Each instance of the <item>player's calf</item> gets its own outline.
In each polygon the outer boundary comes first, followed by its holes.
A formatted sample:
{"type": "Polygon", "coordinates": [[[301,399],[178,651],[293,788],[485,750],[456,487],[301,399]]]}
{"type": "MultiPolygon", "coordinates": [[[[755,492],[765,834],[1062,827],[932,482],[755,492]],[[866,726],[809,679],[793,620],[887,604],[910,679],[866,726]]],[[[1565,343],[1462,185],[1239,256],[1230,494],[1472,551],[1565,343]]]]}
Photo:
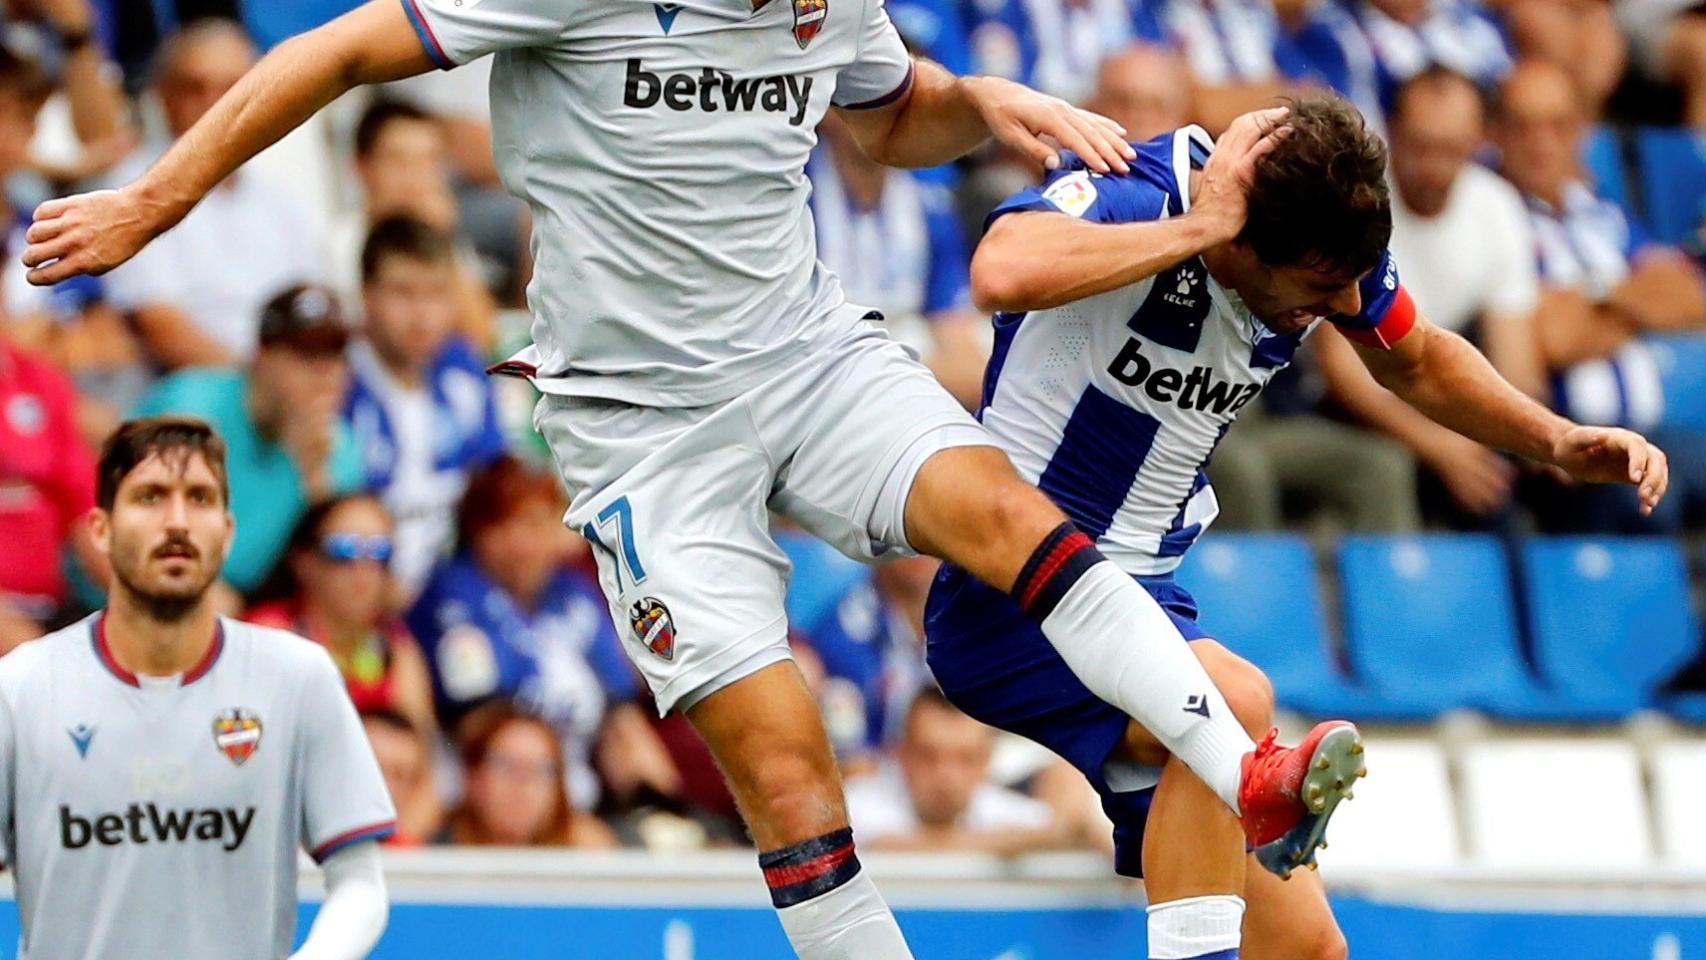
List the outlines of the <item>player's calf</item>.
{"type": "Polygon", "coordinates": [[[911,955],[886,904],[860,866],[848,823],[840,781],[820,713],[792,662],[781,662],[746,676],[695,703],[686,713],[720,765],[759,851],[759,864],[785,932],[801,960],[911,960],[911,955]]]}

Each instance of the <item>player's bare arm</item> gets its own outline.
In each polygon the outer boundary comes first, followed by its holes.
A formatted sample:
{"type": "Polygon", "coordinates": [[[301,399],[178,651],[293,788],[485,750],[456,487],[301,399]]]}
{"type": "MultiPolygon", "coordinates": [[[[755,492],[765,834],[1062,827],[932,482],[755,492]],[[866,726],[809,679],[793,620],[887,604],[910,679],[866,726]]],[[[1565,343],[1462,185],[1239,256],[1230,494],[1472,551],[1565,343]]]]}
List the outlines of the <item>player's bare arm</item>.
{"type": "Polygon", "coordinates": [[[1358,344],[1357,351],[1377,381],[1438,423],[1482,443],[1561,468],[1582,481],[1633,484],[1638,487],[1643,513],[1651,513],[1668,487],[1668,463],[1664,452],[1640,435],[1624,429],[1582,426],[1555,414],[1505,381],[1479,352],[1459,336],[1418,318],[1412,331],[1386,351],[1358,344]]]}
{"type": "Polygon", "coordinates": [[[992,136],[1009,147],[1034,159],[1043,169],[1055,169],[1060,163],[1057,144],[1078,153],[1097,172],[1127,171],[1127,161],[1135,156],[1122,127],[1109,119],[1008,80],[991,77],[957,77],[930,61],[916,60],[911,90],[892,105],[874,110],[838,109],[838,114],[849,124],[862,149],[873,159],[893,167],[927,167],[949,162],[967,154],[992,136]]]}
{"type": "Polygon", "coordinates": [[[1286,115],[1283,108],[1248,114],[1236,121],[1217,143],[1197,183],[1190,211],[1182,216],[1153,221],[1111,224],[1092,223],[1061,212],[1019,212],[997,219],[980,243],[971,264],[973,297],[981,309],[1023,311],[1050,308],[1139,282],[1238,235],[1244,224],[1246,194],[1257,163],[1277,143],[1275,125],[1286,115]]]}
{"type": "Polygon", "coordinates": [[[181,220],[216,184],[339,96],[358,85],[401,79],[434,69],[401,5],[391,0],[373,0],[342,17],[274,48],[141,178],[121,188],[46,201],[36,209],[23,256],[30,283],[47,286],[78,274],[102,274],[125,262],[150,241],[181,220]]]}

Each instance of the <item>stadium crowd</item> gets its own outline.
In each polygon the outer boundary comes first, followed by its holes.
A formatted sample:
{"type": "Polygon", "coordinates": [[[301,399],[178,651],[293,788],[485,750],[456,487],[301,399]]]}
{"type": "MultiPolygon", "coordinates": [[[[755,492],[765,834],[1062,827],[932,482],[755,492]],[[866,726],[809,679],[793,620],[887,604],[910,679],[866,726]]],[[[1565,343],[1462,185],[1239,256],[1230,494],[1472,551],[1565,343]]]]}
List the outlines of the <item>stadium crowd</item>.
{"type": "MultiPolygon", "coordinates": [[[[339,13],[350,1],[0,0],[0,171],[7,226],[0,294],[0,652],[95,608],[105,576],[78,520],[93,504],[92,450],[127,414],[185,412],[211,421],[226,439],[237,535],[220,588],[227,613],[295,630],[327,646],[344,673],[400,810],[399,843],[682,847],[741,842],[739,820],[711,760],[681,717],[657,718],[621,647],[635,627],[608,614],[585,540],[560,522],[567,503],[530,424],[531,387],[483,372],[524,338],[528,211],[503,190],[491,161],[483,63],[354,95],[242,170],[133,261],[103,277],[30,288],[16,257],[30,209],[49,196],[129,180],[194,123],[269,45],[339,13]]],[[[1213,131],[1277,96],[1330,87],[1355,103],[1391,142],[1395,256],[1422,312],[1473,339],[1513,384],[1580,420],[1648,431],[1671,455],[1674,491],[1654,517],[1640,517],[1631,489],[1576,487],[1432,424],[1374,383],[1338,334],[1324,329],[1227,437],[1210,466],[1226,529],[1542,531],[1701,535],[1706,509],[1706,9],[1689,0],[889,0],[890,15],[911,46],[957,71],[1006,75],[1109,114],[1140,140],[1192,122],[1213,131]]],[[[796,567],[789,603],[799,656],[844,763],[854,824],[865,846],[1006,851],[1106,843],[1088,789],[1072,774],[959,714],[929,686],[919,636],[934,561],[911,558],[868,570],[794,530],[777,530],[796,567]]],[[[855,301],[877,307],[963,403],[976,408],[990,340],[988,318],[971,303],[967,265],[985,212],[1036,174],[1017,158],[988,151],[954,167],[904,173],[872,164],[831,119],[809,171],[820,254],[855,301]]]]}

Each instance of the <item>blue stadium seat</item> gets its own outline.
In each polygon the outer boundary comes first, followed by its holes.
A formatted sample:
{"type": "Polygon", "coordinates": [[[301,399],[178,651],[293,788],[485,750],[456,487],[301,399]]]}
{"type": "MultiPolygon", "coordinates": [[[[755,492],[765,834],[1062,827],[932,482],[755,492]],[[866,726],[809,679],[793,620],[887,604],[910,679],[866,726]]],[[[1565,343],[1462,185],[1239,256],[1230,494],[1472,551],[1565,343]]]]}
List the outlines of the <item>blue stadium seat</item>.
{"type": "Polygon", "coordinates": [[[1499,540],[1487,535],[1429,535],[1413,536],[1347,536],[1338,551],[1348,655],[1353,673],[1381,697],[1427,703],[1433,712],[1465,707],[1534,719],[1569,718],[1577,713],[1567,704],[1539,689],[1527,670],[1522,656],[1505,552],[1499,540]]]}
{"type": "Polygon", "coordinates": [[[1592,125],[1583,138],[1581,160],[1598,195],[1616,203],[1630,216],[1636,215],[1630,205],[1627,178],[1624,165],[1622,140],[1616,129],[1605,125],[1592,125]]]}
{"type": "Polygon", "coordinates": [[[1681,127],[1649,127],[1637,132],[1638,170],[1645,193],[1645,222],[1658,242],[1679,244],[1691,235],[1706,212],[1706,135],[1681,127]]]}
{"type": "Polygon", "coordinates": [[[1689,608],[1689,583],[1684,554],[1678,542],[1663,538],[1559,538],[1532,539],[1523,548],[1535,661],[1540,673],[1558,693],[1592,709],[1629,712],[1651,704],[1655,691],[1698,651],[1699,636],[1689,608]]]}
{"type": "Polygon", "coordinates": [[[1359,718],[1410,718],[1428,715],[1426,705],[1389,703],[1352,684],[1334,665],[1314,557],[1306,539],[1293,534],[1213,534],[1188,552],[1176,574],[1177,581],[1194,595],[1199,607],[1199,623],[1212,636],[1262,669],[1272,679],[1279,705],[1308,713],[1359,718]]]}

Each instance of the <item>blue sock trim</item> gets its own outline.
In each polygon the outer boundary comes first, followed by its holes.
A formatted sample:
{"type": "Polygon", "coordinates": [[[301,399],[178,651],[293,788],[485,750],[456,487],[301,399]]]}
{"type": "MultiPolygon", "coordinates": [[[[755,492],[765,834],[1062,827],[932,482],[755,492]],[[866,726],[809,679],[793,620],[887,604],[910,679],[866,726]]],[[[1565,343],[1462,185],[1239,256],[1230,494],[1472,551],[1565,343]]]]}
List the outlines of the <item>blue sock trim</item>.
{"type": "Polygon", "coordinates": [[[861,867],[854,851],[852,829],[848,827],[777,850],[759,854],[759,864],[770,890],[774,906],[780,909],[808,901],[842,886],[858,874],[861,867]]]}

